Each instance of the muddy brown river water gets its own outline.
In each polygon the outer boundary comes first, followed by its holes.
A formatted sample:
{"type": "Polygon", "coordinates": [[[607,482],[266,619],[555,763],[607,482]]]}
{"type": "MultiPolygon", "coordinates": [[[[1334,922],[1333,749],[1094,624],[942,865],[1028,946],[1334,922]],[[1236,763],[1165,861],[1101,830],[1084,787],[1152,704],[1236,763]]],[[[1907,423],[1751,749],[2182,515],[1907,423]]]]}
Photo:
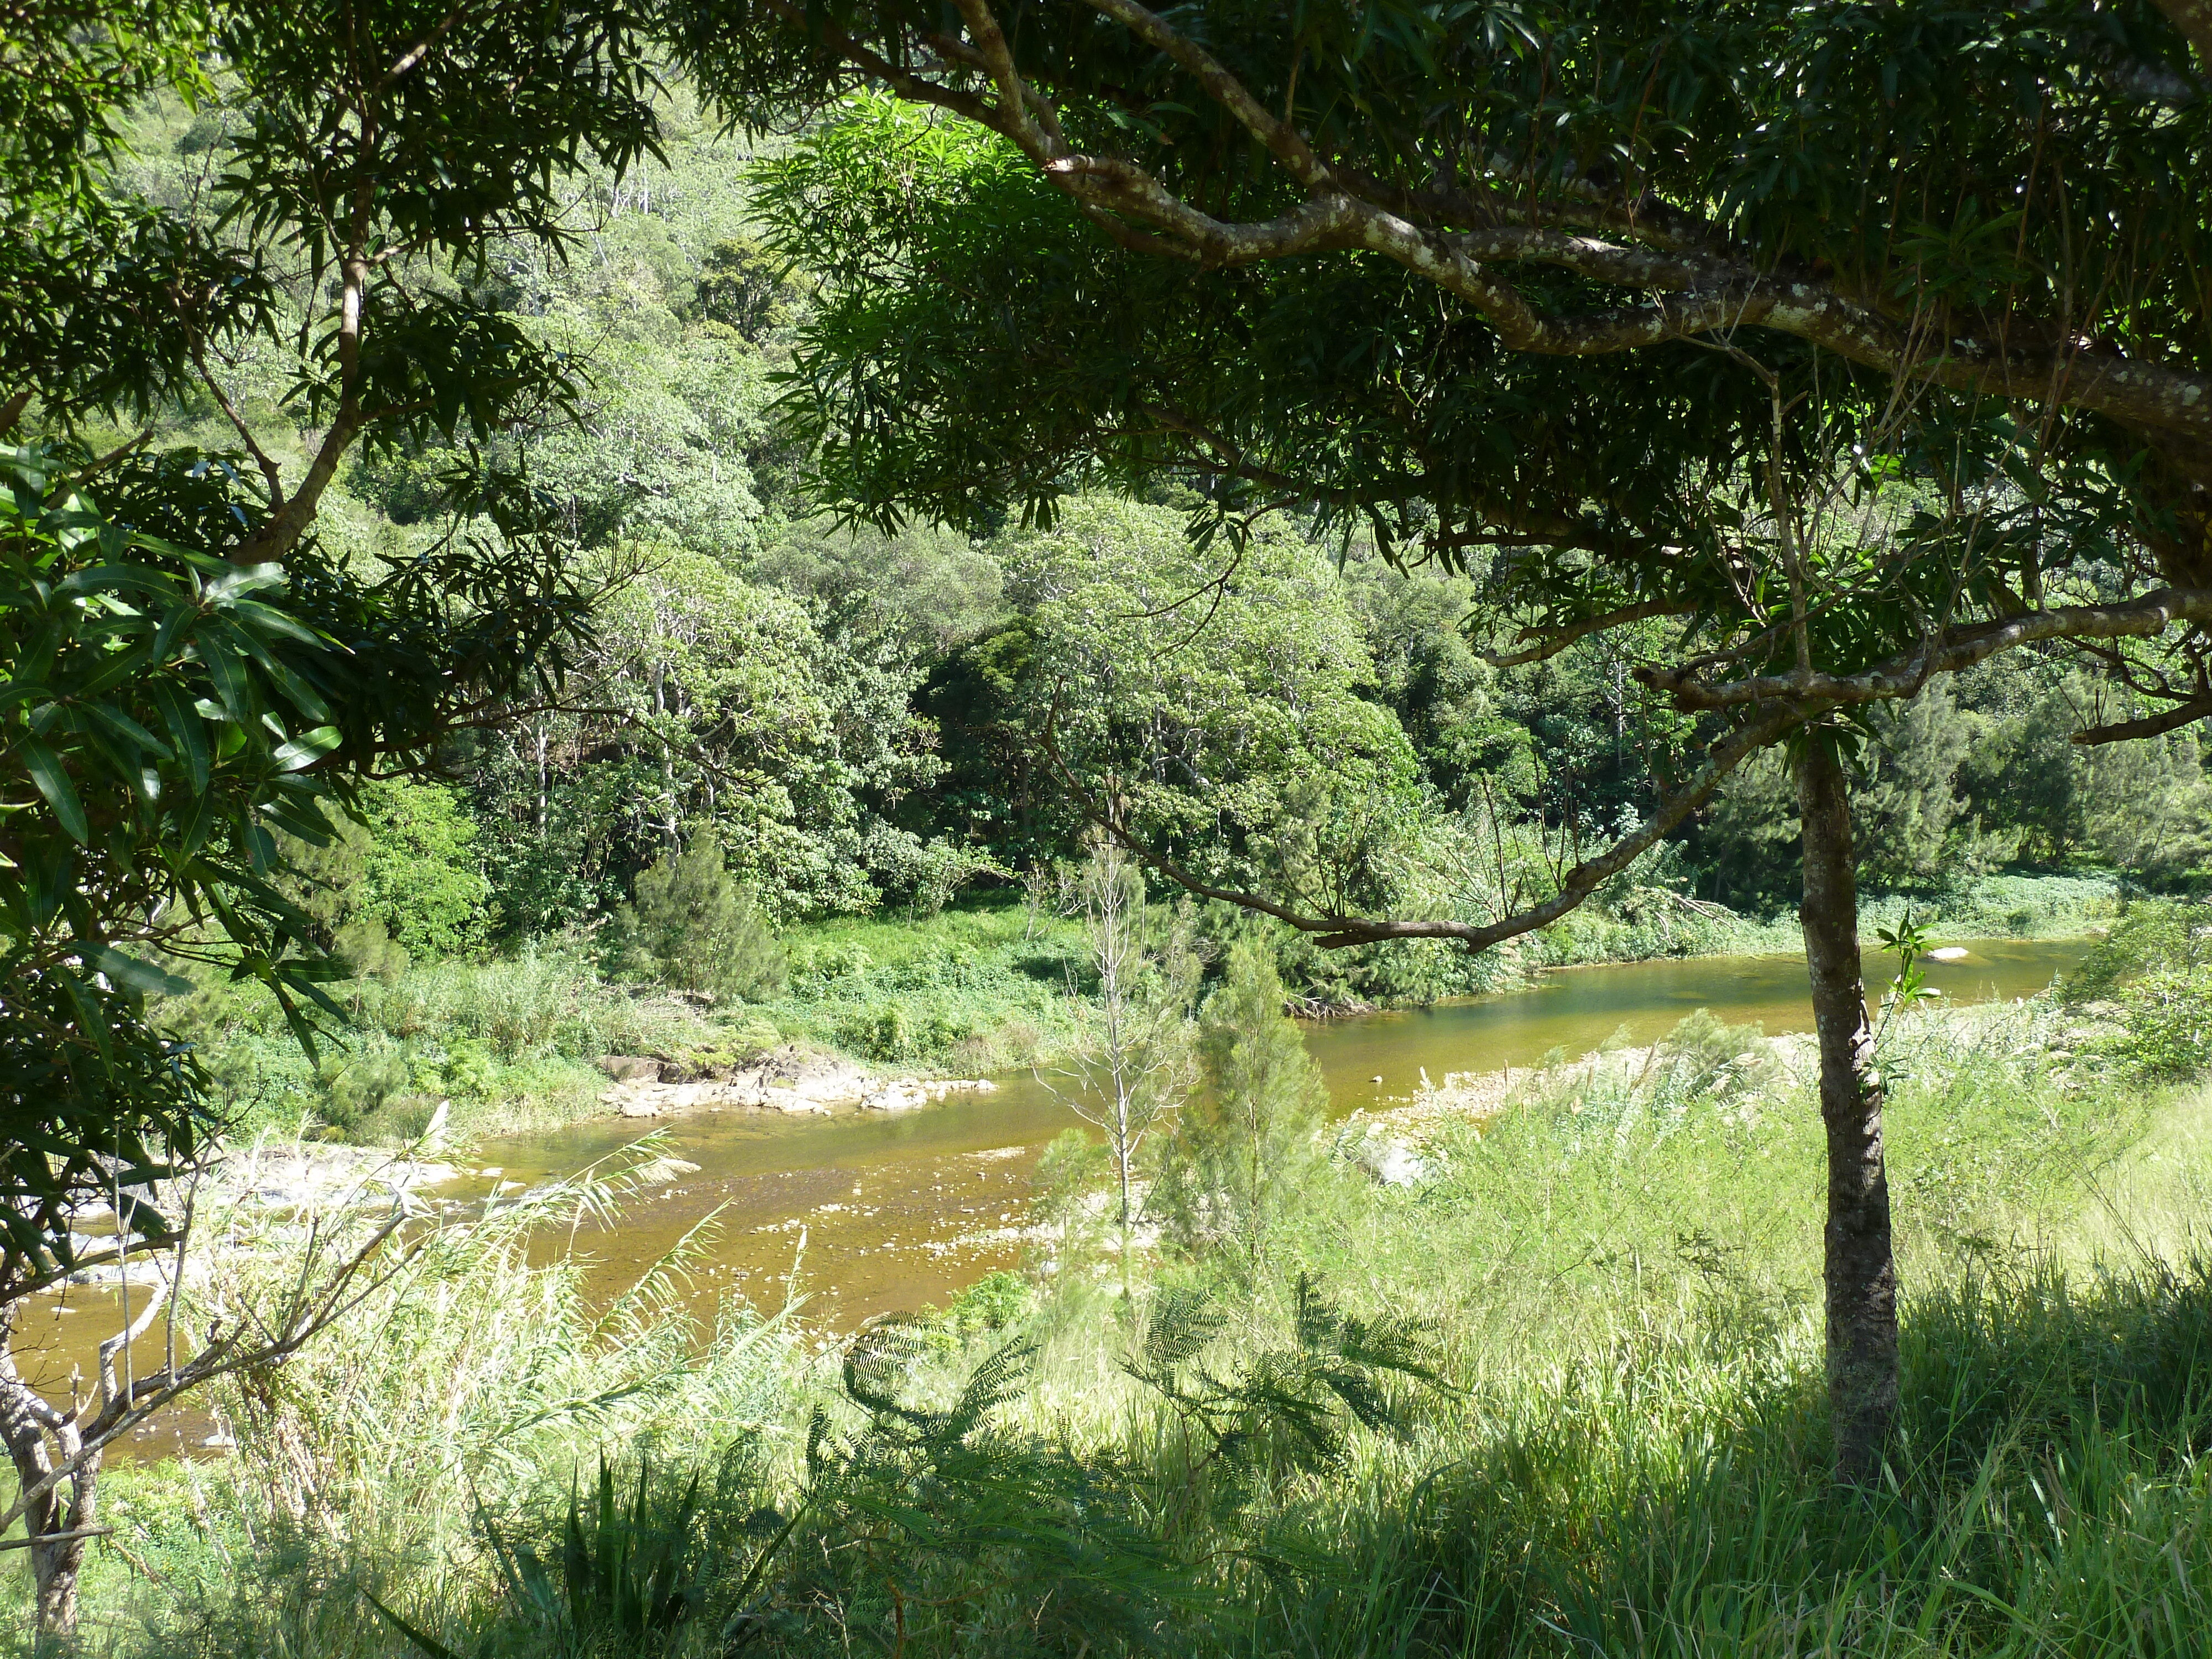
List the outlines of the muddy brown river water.
{"type": "MultiPolygon", "coordinates": [[[[851,1109],[815,1117],[734,1109],[661,1122],[600,1121],[546,1134],[483,1142],[474,1150],[477,1166],[499,1168],[498,1181],[532,1182],[572,1174],[651,1133],[699,1171],[640,1194],[612,1229],[581,1231],[574,1241],[594,1294],[619,1292],[694,1227],[714,1217],[692,1293],[702,1315],[732,1292],[766,1310],[781,1306],[796,1273],[808,1323],[847,1330],[873,1314],[941,1304],[985,1273],[1019,1261],[1033,1164],[1045,1144],[1077,1120],[1042,1083],[1025,1073],[1000,1078],[999,1089],[896,1115],[851,1109]]],[[[1677,960],[1557,971],[1528,991],[1310,1024],[1305,1036],[1340,1115],[1411,1097],[1421,1077],[1533,1066],[1555,1049],[1578,1057],[1623,1030],[1632,1042],[1650,1042],[1699,1007],[1777,1036],[1811,1027],[1802,958],[1785,956],[1677,960]]],[[[1929,965],[1929,982],[1960,1003],[2033,995],[2082,956],[2087,940],[1980,940],[1961,961],[1929,965]]],[[[31,1310],[16,1350],[41,1387],[64,1395],[72,1365],[91,1370],[91,1350],[118,1314],[114,1291],[77,1286],[66,1297],[67,1313],[31,1310]]],[[[195,1449],[205,1425],[189,1417],[148,1426],[125,1456],[195,1449]]],[[[483,1176],[446,1189],[454,1198],[481,1196],[495,1183],[483,1176]]]]}
{"type": "MultiPolygon", "coordinates": [[[[941,1303],[985,1273],[1018,1261],[1032,1165],[1045,1144],[1076,1120],[1045,1085],[1024,1073],[1000,1079],[1000,1089],[899,1115],[852,1111],[817,1118],[730,1111],[665,1123],[596,1122],[550,1135],[483,1144],[478,1155],[507,1180],[533,1181],[573,1171],[658,1128],[672,1154],[701,1166],[698,1173],[652,1190],[627,1208],[618,1229],[580,1239],[595,1290],[624,1287],[687,1231],[719,1208],[697,1293],[708,1299],[733,1290],[762,1307],[781,1306],[795,1266],[811,1320],[844,1329],[876,1313],[941,1303]]],[[[1556,1048],[1577,1057],[1624,1029],[1633,1042],[1650,1042],[1702,1006],[1735,1024],[1760,1023],[1771,1036],[1811,1027],[1802,957],[1708,957],[1559,971],[1525,992],[1310,1024],[1305,1036],[1341,1114],[1413,1095],[1421,1077],[1534,1065],[1556,1048]]],[[[2087,941],[1967,940],[1965,960],[1929,966],[1929,982],[1959,1003],[2033,994],[2081,956],[2087,941]]]]}

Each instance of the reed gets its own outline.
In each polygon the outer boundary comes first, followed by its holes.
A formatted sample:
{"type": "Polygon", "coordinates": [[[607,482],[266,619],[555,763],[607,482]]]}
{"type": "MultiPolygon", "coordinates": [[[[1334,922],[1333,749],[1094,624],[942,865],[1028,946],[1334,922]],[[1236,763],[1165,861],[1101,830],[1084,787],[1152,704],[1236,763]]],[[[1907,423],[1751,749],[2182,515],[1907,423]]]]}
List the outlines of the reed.
{"type": "Polygon", "coordinates": [[[546,1224],[457,1231],[444,1263],[371,1319],[361,1346],[308,1358],[273,1407],[236,1403],[240,1454],[227,1464],[140,1473],[119,1540],[163,1581],[90,1587],[133,1609],[104,1637],[116,1654],[812,1655],[1590,1656],[2177,1656],[2212,1650],[2212,1243],[2199,1232],[2212,1097],[2201,1085],[2154,1085],[2099,1051],[2080,1012],[2040,1003],[1905,1017],[1887,1030],[1906,1286],[1902,1425],[1881,1489],[1842,1498],[1829,1482],[1816,1303],[1819,1133],[1798,1045],[1696,1019],[1660,1044],[1535,1073],[1484,1124],[1418,1118],[1355,1123],[1277,1217],[1264,1273],[1153,1260],[1126,1298],[1103,1253],[847,1347],[806,1335],[802,1311],[686,1329],[665,1293],[682,1253],[611,1310],[586,1306],[573,1267],[526,1248],[546,1224]],[[1406,1137],[1421,1173],[1385,1186],[1354,1156],[1359,1135],[1406,1137]]]}

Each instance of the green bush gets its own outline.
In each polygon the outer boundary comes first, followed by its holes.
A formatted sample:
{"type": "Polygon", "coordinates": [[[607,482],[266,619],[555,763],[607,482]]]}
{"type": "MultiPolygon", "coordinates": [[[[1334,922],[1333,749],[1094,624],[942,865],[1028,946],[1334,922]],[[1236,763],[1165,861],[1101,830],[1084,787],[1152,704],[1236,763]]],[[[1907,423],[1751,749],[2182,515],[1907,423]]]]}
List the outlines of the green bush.
{"type": "Polygon", "coordinates": [[[2125,987],[2124,1024],[2119,1030],[2096,1040],[2093,1050],[2137,1076],[2153,1079],[2186,1080],[2212,1071],[2212,977],[2197,967],[2162,969],[2133,980],[2125,987]]]}
{"type": "Polygon", "coordinates": [[[380,779],[364,787],[359,804],[362,819],[342,817],[330,826],[331,843],[319,848],[287,836],[281,846],[291,872],[283,882],[355,974],[388,975],[404,969],[409,960],[441,960],[473,956],[484,949],[495,921],[492,889],[478,854],[477,826],[445,786],[380,779]]]}
{"type": "Polygon", "coordinates": [[[1001,1331],[1016,1324],[1033,1310],[1037,1300],[1034,1286],[1024,1275],[1006,1270],[989,1273],[952,1297],[941,1317],[946,1326],[962,1338],[1001,1331]]]}
{"type": "Polygon", "coordinates": [[[334,1054],[325,1056],[317,1068],[317,1079],[325,1091],[321,1115],[331,1127],[349,1134],[360,1131],[369,1120],[411,1091],[414,1079],[407,1054],[398,1048],[385,1048],[362,1054],[334,1054]]]}
{"type": "Polygon", "coordinates": [[[699,834],[680,855],[662,858],[637,876],[633,903],[617,908],[611,930],[613,957],[622,969],[684,990],[759,1001],[781,992],[787,978],[786,954],[750,891],[732,880],[719,843],[709,835],[699,834]]]}
{"type": "Polygon", "coordinates": [[[2110,997],[2121,987],[2147,975],[2166,970],[2198,968],[2212,961],[2212,904],[2160,900],[2138,900],[2127,905],[2106,937],[2097,943],[2063,981],[2063,995],[2069,1003],[2077,1005],[2110,997]]]}
{"type": "Polygon", "coordinates": [[[1193,1255],[1218,1254],[1247,1273],[1257,1272],[1268,1255],[1271,1240],[1318,1163],[1313,1135],[1328,1105],[1327,1089],[1297,1027],[1284,1013],[1285,992],[1265,936],[1251,935],[1232,946],[1223,984],[1208,996],[1200,1011],[1198,1050],[1205,1083],[1204,1091],[1182,1111],[1160,1146],[1158,1174],[1149,1207],[1182,1249],[1193,1255]]]}

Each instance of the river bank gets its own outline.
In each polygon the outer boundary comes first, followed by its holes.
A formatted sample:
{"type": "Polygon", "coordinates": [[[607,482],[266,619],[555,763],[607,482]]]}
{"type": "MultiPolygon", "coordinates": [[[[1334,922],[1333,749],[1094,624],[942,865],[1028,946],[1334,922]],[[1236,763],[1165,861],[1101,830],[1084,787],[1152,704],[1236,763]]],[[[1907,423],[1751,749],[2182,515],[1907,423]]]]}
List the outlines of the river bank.
{"type": "MultiPolygon", "coordinates": [[[[586,1173],[629,1195],[615,1220],[587,1216],[571,1235],[585,1295],[601,1303],[618,1297],[672,1253],[688,1253],[692,1282],[684,1300],[706,1319],[726,1297],[769,1308],[810,1297],[809,1324],[845,1331],[872,1317],[953,1304],[981,1279],[1017,1267],[1046,1242],[1032,1208],[1034,1169],[1045,1146],[1078,1121],[1050,1083],[1024,1071],[951,1085],[883,1077],[854,1063],[784,1049],[714,1080],[665,1082],[661,1063],[634,1055],[594,1069],[607,1115],[505,1137],[465,1136],[447,1121],[406,1154],[268,1133],[240,1139],[211,1171],[206,1201],[272,1214],[387,1203],[399,1193],[425,1208],[469,1208],[586,1173]]],[[[1533,1109],[1650,1066],[1661,1043],[1684,1043],[1685,1021],[1705,1017],[1729,1054],[1705,1056],[1711,1079],[1778,1097],[1811,1076],[1801,1035],[1808,1024],[1802,960],[1770,957],[1693,958],[1562,970],[1520,992],[1306,1024],[1304,1034],[1340,1120],[1334,1155],[1388,1185],[1419,1185],[1438,1167],[1438,1145],[1504,1110],[1533,1109]],[[1741,1051],[1758,1055],[1728,1076],[1741,1051]]],[[[1931,987],[1960,1009],[1990,1008],[2039,993],[2079,959],[2087,941],[1969,940],[1960,957],[1928,965],[1931,987]]],[[[72,1370],[88,1370],[112,1295],[112,1273],[93,1269],[25,1327],[41,1384],[62,1389],[72,1370]]],[[[166,1425],[142,1438],[142,1456],[186,1443],[166,1425]]]]}
{"type": "MultiPolygon", "coordinates": [[[[709,1169],[633,1198],[617,1236],[580,1228],[576,1251],[547,1256],[493,1229],[362,1316],[377,1339],[303,1352],[274,1394],[216,1399],[234,1445],[214,1460],[115,1471],[98,1591],[132,1609],[118,1638],[131,1659],[284,1650],[397,1659],[407,1648],[364,1607],[363,1587],[459,1652],[481,1652],[532,1604],[507,1600],[483,1522],[556,1560],[572,1478],[588,1491],[603,1454],[623,1492],[650,1471],[642,1515],[666,1525],[694,1470],[704,1473],[684,1535],[757,1577],[744,1589],[801,1650],[869,1524],[832,1506],[843,1459],[874,1421],[846,1384],[872,1354],[912,1409],[941,1412],[979,1375],[993,1379],[985,1480],[1060,1469],[1091,1515],[1169,1516],[1132,1559],[1266,1547],[1315,1561],[1383,1562],[1387,1583],[1446,1584],[1474,1651],[1509,1651],[1527,1621],[1486,1609],[1481,1585],[1516,1583],[1589,1650],[1638,1650],[1621,1604],[1658,1620],[1642,1547],[1663,1551],[1664,1596],[1784,1595],[1794,1618],[1883,1620],[1908,1632],[1941,1591],[1914,1563],[1936,1548],[1949,1577],[2035,1609],[2038,1631],[2075,1631],[2102,1574],[2148,1572],[2178,1547],[2196,1584],[2203,1493],[2183,1450],[2203,1428],[2191,1391],[2212,1291],[2187,1242],[2212,1180],[2212,1102],[2197,1082],[2158,1083],[2093,1050],[2079,1012],[2003,994],[1972,1006],[1965,981],[1886,1034],[1909,1407],[1897,1502],[1837,1537],[1818,1396],[1821,1131],[1792,1036],[1716,1014],[1683,1023],[1668,975],[1705,970],[1755,1009],[1781,969],[1757,963],[1647,964],[1564,975],[1595,1042],[1560,1043],[1547,993],[1379,1018],[1427,1063],[1434,1099],[1349,1100],[1273,1221],[1264,1261],[1141,1260],[1128,1285],[1091,1206],[1057,1224],[1033,1214],[1010,1141],[962,1146],[951,1133],[1018,1104],[1012,1093],[902,1115],[718,1114],[661,1126],[636,1153],[753,1141],[764,1194],[797,1186],[797,1206],[752,1235],[726,1209],[719,1243],[696,1224],[737,1194],[709,1169]],[[1195,1494],[1172,1449],[1190,1426],[1129,1370],[1171,1295],[1218,1311],[1202,1368],[1227,1388],[1250,1376],[1293,1376],[1302,1333],[1346,1317],[1367,1333],[1403,1332],[1444,1387],[1395,1383],[1403,1427],[1334,1429],[1330,1456],[1195,1494]],[[870,1264],[929,1261],[923,1234],[901,1218],[894,1176],[934,1146],[923,1221],[983,1247],[965,1283],[911,1288],[944,1312],[867,1325],[876,1346],[849,1347],[870,1264]],[[1415,1170],[1361,1156],[1370,1127],[1395,1135],[1426,1110],[1415,1170]],[[635,1230],[698,1243],[611,1273],[603,1253],[635,1230]],[[781,1259],[732,1293],[723,1245],[750,1239],[781,1259]],[[2051,1529],[2033,1498],[2063,1468],[2071,1526],[2051,1529]],[[804,1543],[775,1556],[763,1513],[798,1523],[804,1543]],[[881,1249],[833,1249],[845,1227],[877,1228],[881,1249]]],[[[1420,1651],[1437,1615],[1312,1567],[1274,1588],[1221,1582],[1205,1619],[1162,1611],[1177,1651],[1210,1654],[1211,1619],[1231,1617],[1246,1651],[1420,1651]]],[[[955,1540],[982,1500],[951,1464],[927,1474],[945,1590],[1052,1583],[1053,1546],[1000,1516],[991,1557],[962,1568],[955,1540]]],[[[1371,1054],[1335,1022],[1306,1032],[1334,1082],[1371,1054]]],[[[1086,1557],[1095,1583],[1143,1570],[1109,1554],[1086,1557]]],[[[1993,994],[2031,968],[1982,964],[1993,994]]],[[[580,1124],[564,1158],[621,1126],[580,1124]]]]}
{"type": "MultiPolygon", "coordinates": [[[[993,1091],[956,1092],[921,1110],[886,1115],[849,1102],[807,1114],[733,1109],[645,1121],[605,1118],[477,1142],[477,1155],[507,1180],[548,1181],[623,1154],[643,1138],[699,1170],[659,1190],[615,1230],[588,1234],[586,1281],[597,1294],[618,1290],[711,1217],[714,1237],[698,1254],[702,1297],[737,1292],[762,1305],[779,1305],[793,1285],[814,1296],[818,1316],[842,1328],[877,1315],[945,1303],[974,1280],[1021,1261],[1032,1171],[1045,1146],[1078,1121],[1048,1078],[1001,1073],[993,1091]]],[[[1696,958],[1576,969],[1517,993],[1306,1024],[1304,1036],[1340,1118],[1407,1109],[1453,1073],[1490,1078],[1562,1067],[1591,1052],[1657,1042],[1703,1008],[1725,1026],[1780,1038],[1809,1027],[1802,959],[1762,957],[1696,958]]],[[[1972,940],[1964,958],[1929,965],[1930,985],[1960,1006],[2033,996],[2081,957],[2087,941],[1972,940]]],[[[468,1197],[489,1190],[489,1182],[463,1181],[451,1191],[468,1197]]]]}
{"type": "MultiPolygon", "coordinates": [[[[981,898],[926,918],[848,919],[791,929],[783,992],[763,1001],[720,1006],[606,979],[582,949],[548,941],[499,961],[432,963],[334,988],[354,1024],[317,1064],[307,1061],[274,1007],[252,991],[211,985],[159,1011],[196,1043],[244,1134],[322,1133],[349,1141],[397,1146],[417,1136],[442,1104],[460,1142],[555,1129],[617,1112],[602,1062],[611,1056],[651,1059],[669,1082],[726,1077],[781,1047],[794,1046],[891,1080],[971,1079],[1054,1064],[1071,1040],[1085,974],[1080,921],[1012,896],[981,898]]],[[[1582,913],[1495,962],[1500,991],[1540,985],[1549,968],[1792,951],[1795,923],[1711,914],[1674,895],[1646,896],[1634,904],[1582,913]]],[[[2043,938],[2079,933],[2110,915],[2117,886],[2108,877],[1990,877],[1931,919],[1948,936],[2043,938]]],[[[1873,896],[1867,903],[1866,933],[1901,916],[1905,901],[1873,896]]]]}

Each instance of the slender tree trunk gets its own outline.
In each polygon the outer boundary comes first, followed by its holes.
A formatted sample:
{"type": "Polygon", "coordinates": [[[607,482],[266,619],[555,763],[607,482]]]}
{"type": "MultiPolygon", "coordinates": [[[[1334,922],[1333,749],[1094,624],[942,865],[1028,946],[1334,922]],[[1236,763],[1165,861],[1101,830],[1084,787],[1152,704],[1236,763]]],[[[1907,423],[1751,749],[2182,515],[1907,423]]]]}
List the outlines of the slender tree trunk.
{"type": "Polygon", "coordinates": [[[548,822],[550,790],[549,734],[546,724],[541,720],[535,728],[537,787],[535,807],[535,828],[541,839],[545,833],[548,822]]]}
{"type": "Polygon", "coordinates": [[[1869,1485],[1878,1475],[1899,1396],[1896,1279],[1881,1127],[1883,1095],[1862,978],[1854,860],[1847,787],[1838,763],[1816,739],[1798,766],[1798,784],[1804,864],[1802,921],[1820,1060],[1820,1101],[1827,1145],[1828,1194],[1825,1240],[1826,1367],[1837,1478],[1844,1484],[1869,1485]]]}
{"type": "MultiPolygon", "coordinates": [[[[96,1519],[100,1454],[94,1453],[58,1487],[29,1501],[23,1518],[27,1534],[39,1540],[29,1547],[33,1577],[35,1629],[41,1637],[70,1638],[77,1629],[78,1583],[90,1529],[96,1519]]],[[[13,1310],[0,1321],[0,1433],[22,1489],[33,1488],[52,1473],[58,1462],[76,1455],[81,1443],[72,1419],[41,1399],[21,1376],[7,1346],[13,1335],[13,1310]]]]}

